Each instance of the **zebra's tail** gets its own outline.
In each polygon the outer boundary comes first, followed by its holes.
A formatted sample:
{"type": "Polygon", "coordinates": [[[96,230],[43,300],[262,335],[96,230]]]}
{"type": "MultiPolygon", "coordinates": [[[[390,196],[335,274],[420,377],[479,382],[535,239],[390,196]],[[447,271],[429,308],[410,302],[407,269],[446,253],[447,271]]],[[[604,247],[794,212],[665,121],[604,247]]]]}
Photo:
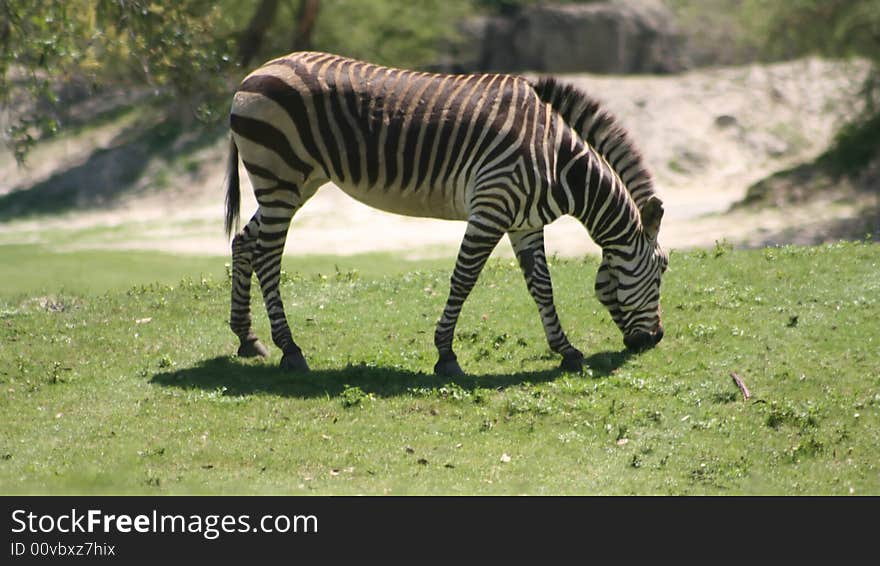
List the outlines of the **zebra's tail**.
{"type": "Polygon", "coordinates": [[[227,186],[225,213],[225,230],[229,238],[232,235],[233,231],[237,232],[239,227],[240,205],[240,184],[238,162],[239,153],[236,145],[234,139],[230,138],[230,148],[227,166],[226,182],[227,186]]]}

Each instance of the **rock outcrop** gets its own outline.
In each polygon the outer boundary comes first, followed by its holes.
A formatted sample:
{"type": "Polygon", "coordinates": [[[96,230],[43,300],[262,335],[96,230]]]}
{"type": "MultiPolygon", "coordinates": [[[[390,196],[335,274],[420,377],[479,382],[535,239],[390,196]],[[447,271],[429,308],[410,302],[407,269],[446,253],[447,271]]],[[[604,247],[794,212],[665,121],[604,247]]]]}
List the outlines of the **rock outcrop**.
{"type": "Polygon", "coordinates": [[[581,72],[610,73],[663,73],[679,71],[683,68],[680,36],[671,13],[661,4],[652,0],[611,0],[584,4],[542,5],[525,8],[509,16],[484,17],[466,21],[461,28],[462,40],[449,50],[448,60],[439,66],[447,71],[470,72],[476,71],[560,73],[581,72]]]}

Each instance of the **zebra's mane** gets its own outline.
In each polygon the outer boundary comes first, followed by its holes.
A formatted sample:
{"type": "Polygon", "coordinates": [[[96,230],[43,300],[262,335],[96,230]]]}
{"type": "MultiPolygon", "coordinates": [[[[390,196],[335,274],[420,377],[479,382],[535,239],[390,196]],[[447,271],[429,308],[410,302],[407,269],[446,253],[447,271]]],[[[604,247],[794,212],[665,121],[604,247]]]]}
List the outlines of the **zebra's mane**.
{"type": "Polygon", "coordinates": [[[637,149],[626,132],[611,113],[601,106],[600,102],[572,85],[562,83],[551,77],[543,77],[536,81],[529,81],[542,101],[549,104],[560,114],[567,124],[601,155],[617,174],[639,208],[655,193],[652,177],[641,154],[637,149]]]}

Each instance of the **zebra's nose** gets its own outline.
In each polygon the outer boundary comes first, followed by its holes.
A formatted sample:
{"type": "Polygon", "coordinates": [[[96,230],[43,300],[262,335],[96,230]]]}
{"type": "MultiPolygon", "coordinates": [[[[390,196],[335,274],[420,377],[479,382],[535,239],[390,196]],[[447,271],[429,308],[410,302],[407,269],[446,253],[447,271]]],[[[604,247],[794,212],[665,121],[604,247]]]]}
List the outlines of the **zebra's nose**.
{"type": "Polygon", "coordinates": [[[655,330],[651,332],[637,331],[625,336],[624,339],[625,346],[629,349],[635,351],[640,351],[652,348],[661,341],[664,335],[664,331],[662,325],[658,325],[655,330]]]}
{"type": "Polygon", "coordinates": [[[654,335],[650,333],[642,331],[636,331],[624,337],[624,344],[629,350],[640,351],[653,347],[655,343],[654,335]]]}
{"type": "Polygon", "coordinates": [[[653,339],[654,345],[659,344],[659,343],[663,338],[664,334],[664,330],[662,325],[658,325],[658,326],[653,335],[653,339]]]}

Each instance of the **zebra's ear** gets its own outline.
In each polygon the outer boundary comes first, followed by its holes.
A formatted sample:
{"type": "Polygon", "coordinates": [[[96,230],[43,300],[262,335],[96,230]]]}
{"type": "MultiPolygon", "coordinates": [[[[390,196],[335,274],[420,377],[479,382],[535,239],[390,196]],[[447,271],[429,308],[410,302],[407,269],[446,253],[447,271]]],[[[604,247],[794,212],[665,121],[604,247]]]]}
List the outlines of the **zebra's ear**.
{"type": "Polygon", "coordinates": [[[662,200],[655,196],[651,196],[640,209],[640,213],[643,229],[647,237],[652,240],[656,240],[664,212],[662,200]]]}

